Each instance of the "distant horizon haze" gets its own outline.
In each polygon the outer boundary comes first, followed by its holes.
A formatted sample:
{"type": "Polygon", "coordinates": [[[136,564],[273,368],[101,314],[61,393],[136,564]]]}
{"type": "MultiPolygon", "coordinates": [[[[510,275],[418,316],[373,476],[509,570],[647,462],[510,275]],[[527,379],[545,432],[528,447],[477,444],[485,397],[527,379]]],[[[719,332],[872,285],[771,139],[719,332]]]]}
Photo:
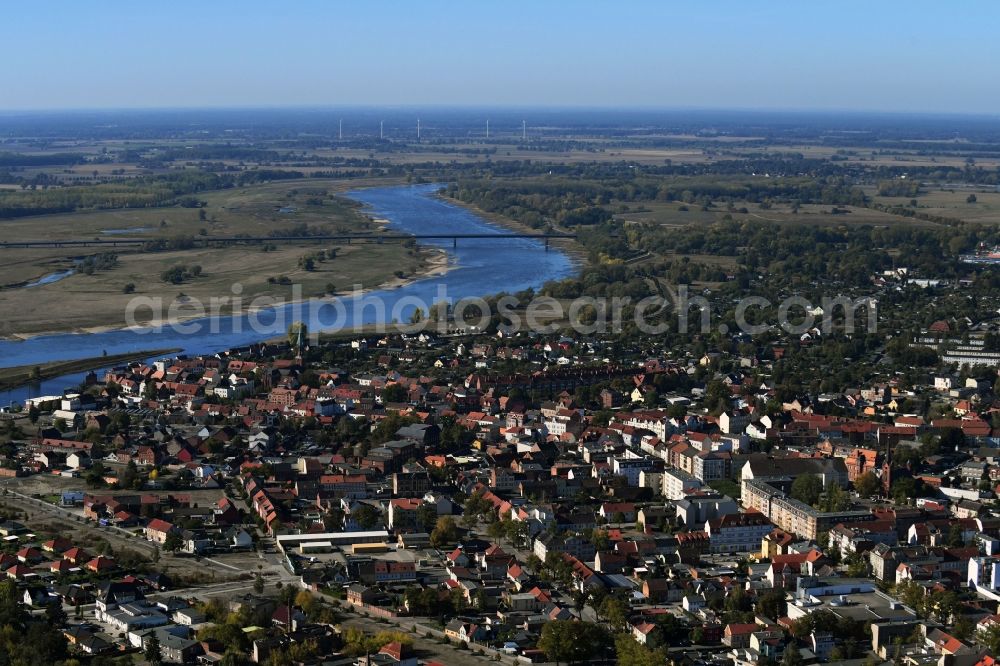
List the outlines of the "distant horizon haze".
{"type": "Polygon", "coordinates": [[[213,112],[277,112],[328,113],[332,112],[372,114],[432,113],[561,114],[593,113],[602,114],[743,114],[805,116],[824,116],[844,114],[857,117],[967,118],[1000,119],[1000,107],[995,111],[929,111],[919,110],[819,107],[790,107],[684,106],[635,105],[631,106],[571,105],[529,105],[515,104],[503,105],[473,104],[353,104],[241,104],[154,106],[84,106],[72,107],[0,108],[0,116],[16,116],[25,114],[180,113],[213,112]]]}
{"type": "Polygon", "coordinates": [[[926,1],[806,3],[777,0],[765,4],[723,0],[707,3],[637,0],[612,6],[595,0],[541,3],[516,0],[499,3],[432,0],[417,4],[381,2],[346,3],[305,0],[280,6],[255,0],[175,1],[170,3],[78,2],[59,0],[29,5],[0,0],[4,15],[0,55],[8,64],[0,94],[0,111],[244,108],[289,108],[363,106],[601,109],[742,110],[984,115],[1000,114],[1000,89],[992,84],[1000,50],[994,27],[1000,24],[1000,4],[977,0],[954,4],[926,1]]]}

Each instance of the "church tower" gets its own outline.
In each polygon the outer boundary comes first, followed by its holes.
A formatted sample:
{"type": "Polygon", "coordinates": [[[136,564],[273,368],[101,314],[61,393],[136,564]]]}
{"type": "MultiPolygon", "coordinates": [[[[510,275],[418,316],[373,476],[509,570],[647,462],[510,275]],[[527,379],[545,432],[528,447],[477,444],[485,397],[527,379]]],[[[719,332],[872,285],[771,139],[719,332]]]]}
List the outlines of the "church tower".
{"type": "Polygon", "coordinates": [[[889,497],[892,481],[892,456],[891,443],[887,442],[886,446],[885,459],[882,468],[881,480],[883,487],[883,493],[885,497],[889,497]]]}

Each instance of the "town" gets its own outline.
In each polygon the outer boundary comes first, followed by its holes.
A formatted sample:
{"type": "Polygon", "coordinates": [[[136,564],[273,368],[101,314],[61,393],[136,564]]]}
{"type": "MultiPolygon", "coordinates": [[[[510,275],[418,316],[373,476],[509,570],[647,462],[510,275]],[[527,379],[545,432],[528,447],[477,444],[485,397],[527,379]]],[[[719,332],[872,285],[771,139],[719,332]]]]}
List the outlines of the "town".
{"type": "MultiPolygon", "coordinates": [[[[974,363],[988,333],[975,333],[950,353],[967,354],[958,371],[903,381],[895,372],[841,392],[780,398],[769,380],[780,349],[735,344],[695,356],[616,346],[612,337],[497,331],[463,335],[402,333],[334,339],[304,348],[301,335],[204,356],[167,358],[90,374],[78,392],[29,399],[22,411],[3,414],[1,561],[6,613],[48,618],[48,635],[39,638],[53,659],[74,653],[102,664],[134,654],[151,662],[226,663],[462,664],[484,657],[508,663],[618,659],[620,663],[711,664],[894,663],[986,666],[1000,644],[1000,533],[997,411],[991,356],[974,363]],[[935,419],[907,409],[932,401],[935,419]]],[[[947,342],[955,322],[939,321],[916,337],[912,346],[947,342]]]]}

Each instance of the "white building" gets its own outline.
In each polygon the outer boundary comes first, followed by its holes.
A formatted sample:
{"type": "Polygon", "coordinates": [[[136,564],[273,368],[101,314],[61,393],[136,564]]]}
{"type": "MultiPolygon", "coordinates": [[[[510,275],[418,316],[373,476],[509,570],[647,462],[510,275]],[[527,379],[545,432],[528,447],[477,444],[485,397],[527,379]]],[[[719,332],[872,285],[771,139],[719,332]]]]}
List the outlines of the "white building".
{"type": "Polygon", "coordinates": [[[969,559],[967,575],[967,582],[970,588],[976,590],[986,590],[996,592],[1000,587],[1000,558],[992,557],[978,557],[969,559]]]}
{"type": "Polygon", "coordinates": [[[645,457],[616,457],[612,459],[612,473],[626,478],[629,486],[635,487],[639,487],[639,476],[642,471],[653,469],[653,459],[645,457]]]}
{"type": "Polygon", "coordinates": [[[668,469],[663,472],[662,493],[665,498],[669,500],[678,500],[682,499],[691,491],[701,488],[703,484],[695,477],[680,470],[674,469],[668,469]]]}
{"type": "Polygon", "coordinates": [[[755,512],[724,515],[720,517],[706,521],[704,530],[709,534],[711,553],[719,553],[758,552],[764,537],[776,527],[763,514],[755,512]]]}
{"type": "Polygon", "coordinates": [[[662,410],[650,410],[652,411],[633,412],[618,416],[615,420],[623,425],[646,430],[652,432],[662,440],[667,438],[669,423],[669,418],[666,412],[662,410]]]}
{"type": "Polygon", "coordinates": [[[724,411],[719,417],[719,426],[723,433],[728,434],[738,434],[744,432],[751,421],[750,415],[746,412],[741,410],[739,411],[724,411]]]}

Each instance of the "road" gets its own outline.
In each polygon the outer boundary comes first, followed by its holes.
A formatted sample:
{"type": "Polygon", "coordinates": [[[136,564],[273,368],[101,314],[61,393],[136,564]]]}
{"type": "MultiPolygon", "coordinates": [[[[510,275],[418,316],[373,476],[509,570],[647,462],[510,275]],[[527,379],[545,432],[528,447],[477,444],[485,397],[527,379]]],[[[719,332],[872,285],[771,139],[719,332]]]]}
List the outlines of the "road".
{"type": "MultiPolygon", "coordinates": [[[[102,526],[85,517],[82,510],[57,506],[11,489],[8,484],[16,479],[4,479],[0,484],[3,489],[1,500],[30,514],[49,516],[72,522],[73,528],[91,532],[109,541],[113,541],[116,547],[125,547],[139,552],[152,559],[158,554],[158,547],[126,529],[113,526],[102,526]]],[[[276,578],[286,582],[296,581],[295,577],[282,566],[279,555],[258,553],[260,564],[260,571],[269,578],[276,578]]],[[[229,577],[240,574],[257,572],[223,562],[219,558],[203,556],[199,558],[190,558],[191,568],[210,568],[229,577]]],[[[159,553],[161,558],[170,558],[173,563],[178,564],[186,561],[183,557],[172,558],[169,554],[159,553]]]]}
{"type": "MultiPolygon", "coordinates": [[[[195,587],[181,587],[145,594],[147,599],[155,600],[160,598],[177,597],[204,597],[208,598],[224,594],[244,594],[253,590],[253,581],[247,580],[240,580],[195,587]]],[[[95,606],[94,602],[80,605],[86,611],[92,611],[95,606]]],[[[72,616],[75,607],[64,603],[64,609],[72,616]]]]}
{"type": "Polygon", "coordinates": [[[74,510],[58,506],[11,489],[7,485],[12,479],[7,479],[0,483],[3,487],[2,499],[6,503],[17,506],[30,515],[34,512],[73,521],[75,525],[83,529],[90,528],[105,538],[117,538],[125,542],[129,547],[142,551],[151,556],[156,552],[156,545],[136,538],[135,534],[125,529],[114,526],[102,526],[87,519],[84,515],[82,510],[74,510]]]}

